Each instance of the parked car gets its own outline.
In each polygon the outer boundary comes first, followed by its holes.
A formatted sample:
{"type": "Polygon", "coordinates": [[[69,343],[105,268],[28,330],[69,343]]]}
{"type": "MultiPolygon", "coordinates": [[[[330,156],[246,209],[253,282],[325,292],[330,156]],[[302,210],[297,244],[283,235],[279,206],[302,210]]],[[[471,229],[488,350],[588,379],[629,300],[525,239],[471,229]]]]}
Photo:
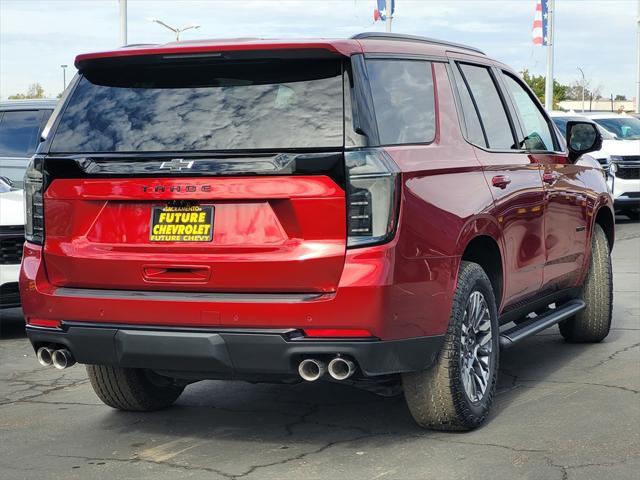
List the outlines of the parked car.
{"type": "MultiPolygon", "coordinates": [[[[639,219],[640,193],[640,140],[621,140],[598,124],[603,140],[602,148],[592,154],[602,166],[607,176],[608,187],[613,196],[615,209],[635,220],[639,219]]],[[[550,116],[563,135],[565,135],[567,122],[572,121],[594,121],[575,113],[557,112],[550,112],[550,116]]]]}
{"type": "Polygon", "coordinates": [[[577,113],[573,112],[552,111],[548,112],[553,122],[559,130],[561,135],[566,137],[567,123],[571,121],[579,121],[590,122],[597,126],[600,132],[603,141],[601,149],[595,152],[591,152],[591,156],[597,160],[604,168],[608,168],[610,160],[609,158],[610,154],[607,148],[610,146],[615,148],[616,144],[610,144],[610,142],[615,140],[615,137],[609,133],[604,129],[588,118],[577,113]]]}
{"type": "Polygon", "coordinates": [[[40,134],[56,103],[54,100],[0,101],[0,180],[0,251],[0,309],[20,306],[18,281],[24,234],[24,204],[22,187],[24,175],[31,156],[35,151],[40,139],[40,134]]]}
{"type": "Polygon", "coordinates": [[[608,184],[614,198],[615,208],[634,220],[640,220],[640,120],[630,115],[611,113],[588,113],[587,116],[613,137],[613,141],[604,140],[604,148],[609,154],[610,165],[608,170],[609,174],[608,184]]]}
{"type": "Polygon", "coordinates": [[[94,390],[107,405],[123,410],[146,411],[170,406],[189,383],[204,379],[295,382],[325,379],[389,391],[401,385],[411,413],[420,426],[448,430],[473,429],[486,419],[495,393],[500,351],[556,323],[568,342],[597,342],[608,336],[612,304],[610,249],[614,240],[613,206],[600,165],[585,153],[599,150],[602,138],[591,121],[570,123],[565,144],[535,97],[513,70],[471,47],[413,36],[368,33],[341,40],[229,40],[134,47],[76,57],[79,73],[27,173],[27,239],[20,282],[28,334],[41,364],[65,368],[76,362],[85,364],[94,390]]]}

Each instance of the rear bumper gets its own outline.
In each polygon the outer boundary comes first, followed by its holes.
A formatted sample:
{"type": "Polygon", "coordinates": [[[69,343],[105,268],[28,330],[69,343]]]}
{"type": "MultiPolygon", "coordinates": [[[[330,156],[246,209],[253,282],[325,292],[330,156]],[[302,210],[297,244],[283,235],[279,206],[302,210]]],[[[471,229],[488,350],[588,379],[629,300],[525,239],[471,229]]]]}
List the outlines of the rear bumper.
{"type": "Polygon", "coordinates": [[[295,338],[295,330],[270,330],[147,328],[133,326],[63,322],[60,329],[55,329],[27,326],[27,334],[35,349],[47,344],[62,345],[69,349],[79,363],[150,369],[178,378],[201,379],[211,378],[260,380],[297,378],[297,367],[302,358],[314,357],[328,361],[339,354],[354,359],[363,375],[368,377],[420,370],[429,367],[436,358],[444,340],[442,335],[389,341],[369,340],[336,341],[295,338]]]}
{"type": "Polygon", "coordinates": [[[409,261],[397,254],[393,244],[347,251],[344,267],[338,288],[334,292],[282,293],[269,292],[255,293],[221,293],[145,290],[104,290],[72,287],[57,287],[48,280],[40,246],[26,242],[20,278],[20,293],[26,319],[56,320],[74,323],[125,325],[143,328],[188,328],[261,330],[266,329],[360,329],[369,331],[372,336],[386,341],[440,335],[447,330],[458,260],[454,257],[420,258],[409,261]]]}

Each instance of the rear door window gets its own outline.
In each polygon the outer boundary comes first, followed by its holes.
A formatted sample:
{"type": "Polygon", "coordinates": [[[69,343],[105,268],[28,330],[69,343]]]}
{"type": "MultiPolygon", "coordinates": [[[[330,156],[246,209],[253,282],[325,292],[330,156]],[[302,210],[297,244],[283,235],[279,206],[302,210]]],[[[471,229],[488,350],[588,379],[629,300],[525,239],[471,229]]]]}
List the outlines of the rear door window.
{"type": "Polygon", "coordinates": [[[488,145],[490,149],[507,150],[516,147],[506,110],[489,69],[483,66],[460,64],[461,71],[470,90],[470,94],[476,107],[481,120],[488,145]]]}
{"type": "Polygon", "coordinates": [[[212,151],[265,149],[269,150],[293,148],[330,148],[343,146],[343,88],[341,59],[229,61],[188,64],[147,64],[88,71],[84,73],[67,104],[52,141],[51,151],[68,153],[91,152],[212,151]]]}
{"type": "Polygon", "coordinates": [[[427,61],[391,59],[371,59],[366,62],[374,104],[375,113],[381,145],[421,143],[429,143],[435,139],[435,108],[433,75],[431,63],[427,61]]]}
{"type": "Polygon", "coordinates": [[[26,110],[24,111],[7,111],[0,115],[0,156],[9,157],[30,157],[35,151],[39,142],[39,134],[42,121],[42,111],[36,110],[26,110]]]}

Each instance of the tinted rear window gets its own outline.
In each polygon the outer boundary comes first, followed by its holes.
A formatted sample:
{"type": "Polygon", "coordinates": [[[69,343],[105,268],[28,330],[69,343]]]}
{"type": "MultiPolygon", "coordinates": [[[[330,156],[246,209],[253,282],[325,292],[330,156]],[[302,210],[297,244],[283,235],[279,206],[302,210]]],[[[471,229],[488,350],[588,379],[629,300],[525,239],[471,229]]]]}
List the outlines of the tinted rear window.
{"type": "Polygon", "coordinates": [[[339,60],[302,60],[166,65],[150,65],[86,72],[77,85],[62,116],[51,146],[53,152],[94,152],[180,151],[341,147],[343,143],[343,106],[342,65],[339,60]]]}
{"type": "Polygon", "coordinates": [[[39,142],[39,134],[42,121],[42,111],[36,110],[28,111],[12,111],[0,112],[0,156],[13,157],[29,157],[34,153],[39,142]]]}
{"type": "Polygon", "coordinates": [[[484,67],[465,64],[460,65],[463,74],[470,89],[482,122],[488,143],[490,148],[504,150],[516,148],[509,121],[503,104],[488,68],[484,67]]]}
{"type": "Polygon", "coordinates": [[[435,136],[435,109],[433,76],[431,63],[425,61],[382,59],[380,60],[367,60],[367,69],[373,97],[376,118],[381,144],[385,145],[432,142],[435,136]]]}

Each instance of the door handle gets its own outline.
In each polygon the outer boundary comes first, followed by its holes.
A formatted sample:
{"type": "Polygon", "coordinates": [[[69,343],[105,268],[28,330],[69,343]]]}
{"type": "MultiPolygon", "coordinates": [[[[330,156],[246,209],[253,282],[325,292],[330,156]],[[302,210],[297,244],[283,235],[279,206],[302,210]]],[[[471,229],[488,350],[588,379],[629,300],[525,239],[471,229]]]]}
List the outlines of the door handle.
{"type": "Polygon", "coordinates": [[[509,176],[503,175],[497,175],[492,178],[492,184],[493,186],[498,188],[505,189],[511,182],[511,180],[509,176]]]}
{"type": "Polygon", "coordinates": [[[558,175],[557,173],[552,171],[553,172],[544,172],[542,178],[543,182],[551,185],[552,184],[558,179],[558,175]]]}

